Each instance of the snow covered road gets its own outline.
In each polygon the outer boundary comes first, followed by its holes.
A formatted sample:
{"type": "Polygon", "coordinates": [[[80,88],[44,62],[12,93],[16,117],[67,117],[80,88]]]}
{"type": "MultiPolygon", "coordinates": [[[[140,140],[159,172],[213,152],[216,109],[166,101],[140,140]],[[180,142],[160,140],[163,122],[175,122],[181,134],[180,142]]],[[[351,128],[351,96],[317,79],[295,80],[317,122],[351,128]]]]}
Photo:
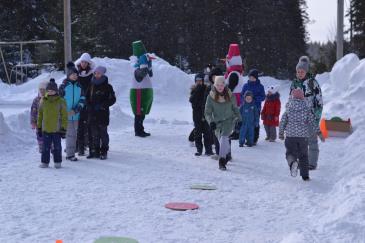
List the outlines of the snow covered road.
{"type": "MultiPolygon", "coordinates": [[[[187,101],[191,77],[160,59],[156,65],[156,98],[151,114],[147,117],[145,127],[153,136],[144,139],[134,137],[128,99],[128,81],[131,75],[129,61],[104,58],[93,59],[99,64],[107,66],[118,97],[118,102],[113,108],[110,127],[111,147],[109,157],[106,161],[82,159],[77,163],[65,161],[61,170],[38,168],[40,156],[37,152],[35,136],[29,127],[29,106],[36,93],[38,82],[49,77],[47,73],[21,86],[10,87],[0,84],[0,243],[11,243],[26,242],[53,243],[60,238],[65,243],[90,243],[102,236],[124,236],[137,239],[141,243],[223,243],[261,242],[299,243],[316,242],[365,243],[365,165],[363,161],[365,130],[365,105],[363,95],[365,84],[365,62],[352,53],[337,62],[332,71],[318,76],[324,95],[324,117],[340,116],[353,121],[354,133],[346,139],[331,138],[325,143],[320,144],[319,170],[310,173],[312,180],[304,183],[300,178],[291,178],[285,161],[283,142],[270,143],[263,141],[263,129],[258,146],[251,148],[239,148],[236,140],[232,144],[234,161],[228,164],[228,172],[218,171],[218,162],[207,157],[196,158],[187,138],[192,128],[190,105],[187,101]],[[163,205],[175,201],[195,202],[201,207],[197,210],[182,212],[168,210],[163,205]],[[190,190],[190,185],[205,183],[215,185],[218,189],[214,191],[190,190]]],[[[275,85],[279,87],[283,107],[287,99],[289,82],[262,77],[264,86],[275,85]]],[[[61,83],[63,73],[56,73],[56,80],[61,83]]]]}
{"type": "Polygon", "coordinates": [[[277,242],[287,239],[289,233],[297,234],[304,240],[314,242],[322,242],[330,238],[317,232],[318,212],[322,210],[321,202],[327,197],[332,183],[330,173],[337,169],[333,163],[335,156],[332,152],[341,147],[341,140],[332,140],[322,146],[322,158],[320,162],[320,169],[312,174],[313,181],[306,183],[297,178],[291,178],[284,157],[284,147],[282,142],[272,143],[261,141],[256,148],[239,148],[237,142],[232,142],[234,161],[230,163],[227,172],[219,172],[217,162],[207,157],[197,158],[193,155],[194,149],[188,143],[186,137],[193,126],[187,125],[159,124],[147,124],[153,134],[152,138],[144,139],[134,137],[131,129],[114,130],[111,135],[111,145],[110,160],[104,161],[82,159],[78,162],[64,162],[62,170],[49,169],[41,170],[36,166],[39,160],[35,145],[15,157],[0,160],[2,199],[0,225],[4,226],[0,235],[0,242],[52,242],[58,239],[63,239],[65,243],[90,242],[101,236],[128,236],[143,242],[277,242]],[[172,201],[183,201],[194,202],[200,205],[200,209],[188,212],[175,212],[164,208],[164,204],[172,201]],[[219,188],[215,191],[198,191],[188,189],[193,183],[211,183],[219,188]]]}

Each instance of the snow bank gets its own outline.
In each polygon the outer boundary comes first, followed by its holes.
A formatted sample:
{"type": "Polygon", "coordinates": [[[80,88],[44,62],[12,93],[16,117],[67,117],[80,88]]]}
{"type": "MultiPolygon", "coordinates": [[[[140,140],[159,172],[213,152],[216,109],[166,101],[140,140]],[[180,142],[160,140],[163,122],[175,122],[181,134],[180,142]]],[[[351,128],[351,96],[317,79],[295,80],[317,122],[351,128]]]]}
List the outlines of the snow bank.
{"type": "Polygon", "coordinates": [[[5,120],[2,112],[0,112],[0,139],[1,143],[0,150],[0,154],[11,153],[15,154],[21,149],[25,146],[29,146],[35,141],[34,132],[33,134],[28,124],[24,125],[24,121],[27,117],[29,121],[29,114],[24,114],[14,115],[9,118],[12,124],[8,124],[5,120]]]}
{"type": "Polygon", "coordinates": [[[324,107],[324,117],[329,118],[335,116],[339,116],[345,119],[350,118],[355,130],[353,134],[344,141],[343,151],[333,151],[338,153],[338,160],[333,161],[339,169],[336,173],[335,177],[337,179],[330,193],[331,197],[324,200],[324,205],[329,209],[321,214],[319,222],[324,233],[329,232],[338,232],[333,239],[340,240],[341,235],[346,234],[352,236],[352,242],[362,242],[365,238],[365,165],[362,158],[365,150],[365,101],[364,97],[365,91],[365,59],[359,61],[358,57],[354,54],[348,54],[336,63],[329,74],[323,74],[317,77],[322,85],[325,104],[324,107]]]}
{"type": "MultiPolygon", "coordinates": [[[[187,98],[186,97],[193,80],[192,76],[185,73],[176,67],[171,65],[167,62],[160,58],[153,61],[153,67],[154,75],[152,79],[153,81],[155,96],[157,102],[166,102],[166,98],[170,101],[180,101],[187,98]]],[[[39,82],[50,79],[51,77],[55,78],[57,83],[60,84],[65,77],[63,72],[55,72],[51,73],[44,73],[22,85],[17,86],[13,85],[10,86],[4,83],[0,83],[0,104],[30,104],[33,98],[36,96],[39,82]]],[[[118,97],[123,101],[128,97],[133,71],[132,67],[129,60],[105,58],[92,58],[96,65],[104,65],[107,69],[107,75],[116,92],[118,97]]]]}

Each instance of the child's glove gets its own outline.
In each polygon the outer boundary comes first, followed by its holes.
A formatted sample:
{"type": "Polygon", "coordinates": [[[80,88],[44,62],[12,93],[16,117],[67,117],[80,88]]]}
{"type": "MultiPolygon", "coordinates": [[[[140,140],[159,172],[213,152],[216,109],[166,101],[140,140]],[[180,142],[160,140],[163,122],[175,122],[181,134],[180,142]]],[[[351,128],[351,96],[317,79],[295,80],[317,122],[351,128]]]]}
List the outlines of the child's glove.
{"type": "Polygon", "coordinates": [[[212,131],[216,130],[216,123],[215,122],[211,122],[210,125],[211,130],[214,130],[212,131]]]}
{"type": "Polygon", "coordinates": [[[284,134],[279,134],[279,138],[280,140],[284,140],[285,139],[284,134]]]}
{"type": "Polygon", "coordinates": [[[325,142],[325,139],[322,133],[319,133],[318,136],[322,142],[325,142]]]}
{"type": "Polygon", "coordinates": [[[59,132],[60,135],[62,139],[65,139],[66,137],[66,130],[63,128],[61,128],[59,132]]]}
{"type": "Polygon", "coordinates": [[[37,136],[41,138],[43,134],[42,129],[43,128],[37,128],[37,136]]]}

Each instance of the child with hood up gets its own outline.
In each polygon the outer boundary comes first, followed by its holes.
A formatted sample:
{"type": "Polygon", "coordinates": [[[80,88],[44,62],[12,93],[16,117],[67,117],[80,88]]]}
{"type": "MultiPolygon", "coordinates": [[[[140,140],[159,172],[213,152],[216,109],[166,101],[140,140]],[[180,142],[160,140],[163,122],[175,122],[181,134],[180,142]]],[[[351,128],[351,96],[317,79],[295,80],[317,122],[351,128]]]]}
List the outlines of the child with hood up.
{"type": "Polygon", "coordinates": [[[254,131],[257,126],[259,122],[259,112],[253,98],[253,93],[250,91],[246,91],[243,98],[243,103],[240,108],[240,113],[242,118],[242,122],[240,125],[239,146],[243,147],[245,143],[245,140],[248,147],[252,147],[254,142],[254,131]]]}
{"type": "MultiPolygon", "coordinates": [[[[75,66],[76,66],[79,73],[79,77],[78,80],[81,87],[83,93],[85,94],[90,86],[92,77],[94,72],[95,66],[94,62],[92,61],[89,53],[83,53],[79,59],[75,62],[75,66]]],[[[79,156],[85,156],[85,150],[86,146],[89,146],[91,138],[90,133],[87,122],[87,110],[85,105],[80,112],[80,117],[78,126],[77,137],[77,148],[79,156]]]]}
{"type": "Polygon", "coordinates": [[[272,86],[268,88],[268,90],[265,101],[264,106],[261,113],[261,118],[263,122],[266,132],[267,135],[265,140],[267,140],[271,142],[275,141],[277,137],[276,127],[280,126],[279,125],[279,120],[280,112],[281,108],[280,95],[276,88],[272,86]]]}
{"type": "MultiPolygon", "coordinates": [[[[31,106],[31,111],[30,120],[31,126],[33,130],[37,129],[37,123],[39,107],[40,103],[45,95],[46,93],[46,89],[49,82],[47,81],[43,81],[39,83],[38,88],[38,95],[34,99],[31,106]]],[[[39,151],[39,153],[42,153],[43,140],[42,137],[38,136],[38,133],[36,133],[37,140],[39,151]]]]}

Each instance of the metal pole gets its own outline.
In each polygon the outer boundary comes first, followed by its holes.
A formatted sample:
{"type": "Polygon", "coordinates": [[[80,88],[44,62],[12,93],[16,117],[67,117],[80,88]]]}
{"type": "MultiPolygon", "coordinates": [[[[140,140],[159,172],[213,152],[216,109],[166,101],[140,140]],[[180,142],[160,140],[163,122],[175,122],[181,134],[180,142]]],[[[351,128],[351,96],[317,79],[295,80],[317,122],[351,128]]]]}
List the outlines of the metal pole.
{"type": "MultiPolygon", "coordinates": [[[[20,83],[23,83],[23,45],[24,44],[20,43],[20,63],[21,71],[20,76],[21,74],[20,79],[21,77],[20,83]]],[[[16,72],[16,81],[18,84],[17,73],[17,69],[16,72]]]]}
{"type": "Polygon", "coordinates": [[[337,34],[336,38],[337,50],[336,54],[337,58],[337,60],[341,59],[343,56],[343,48],[344,34],[343,30],[344,26],[344,0],[338,0],[337,15],[337,34]]]}
{"type": "Polygon", "coordinates": [[[0,52],[2,60],[4,67],[5,73],[7,77],[9,85],[10,83],[11,85],[11,82],[7,69],[5,61],[3,54],[3,52],[1,46],[0,47],[0,52]]]}
{"type": "Polygon", "coordinates": [[[72,61],[72,57],[71,40],[71,5],[70,0],[64,0],[64,56],[65,68],[66,70],[66,66],[69,61],[72,61]]]}

